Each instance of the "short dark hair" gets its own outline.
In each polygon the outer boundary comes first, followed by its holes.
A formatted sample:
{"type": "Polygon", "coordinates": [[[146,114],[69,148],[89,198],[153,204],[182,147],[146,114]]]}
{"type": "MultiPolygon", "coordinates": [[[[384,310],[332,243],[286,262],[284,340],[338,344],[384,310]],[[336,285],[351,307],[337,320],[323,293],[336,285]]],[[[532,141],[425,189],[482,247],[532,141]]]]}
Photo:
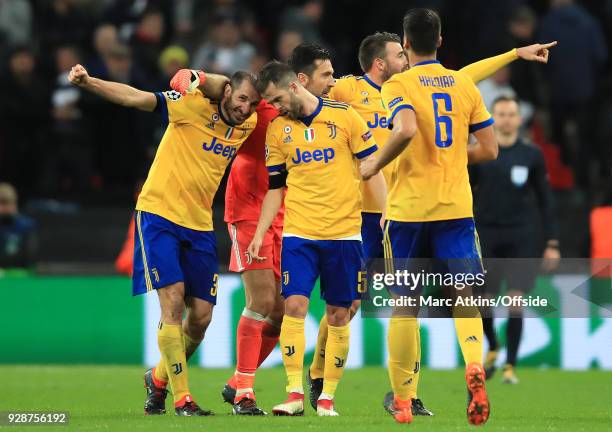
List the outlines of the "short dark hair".
{"type": "Polygon", "coordinates": [[[429,55],[436,52],[438,45],[438,41],[441,34],[441,20],[439,16],[434,10],[425,8],[415,8],[409,10],[404,17],[403,24],[404,34],[410,44],[412,51],[419,55],[429,55]]]}
{"type": "Polygon", "coordinates": [[[257,80],[254,74],[250,72],[244,71],[237,71],[230,77],[230,81],[229,83],[233,91],[240,86],[247,79],[255,88],[257,80]]]}
{"type": "Polygon", "coordinates": [[[519,108],[520,110],[520,102],[516,96],[505,94],[507,95],[501,95],[495,98],[491,105],[491,111],[493,111],[495,107],[498,103],[505,102],[515,102],[519,108]]]}
{"type": "Polygon", "coordinates": [[[288,60],[288,65],[291,67],[295,74],[303,73],[310,77],[316,68],[315,61],[318,60],[331,60],[331,53],[326,49],[317,44],[307,43],[302,43],[293,49],[293,50],[288,60]]]}
{"type": "Polygon", "coordinates": [[[386,44],[389,42],[396,42],[401,44],[401,40],[398,34],[386,32],[377,32],[366,37],[361,43],[359,49],[358,57],[361,68],[364,73],[370,70],[375,59],[384,57],[386,53],[386,44]]]}
{"type": "Polygon", "coordinates": [[[26,54],[30,55],[35,58],[35,50],[30,45],[24,44],[17,44],[10,49],[10,55],[9,55],[11,58],[17,55],[26,54]]]}
{"type": "Polygon", "coordinates": [[[293,70],[289,65],[276,61],[271,61],[262,68],[258,76],[256,86],[257,91],[261,94],[266,90],[271,83],[277,86],[284,86],[297,79],[296,73],[293,70]]]}

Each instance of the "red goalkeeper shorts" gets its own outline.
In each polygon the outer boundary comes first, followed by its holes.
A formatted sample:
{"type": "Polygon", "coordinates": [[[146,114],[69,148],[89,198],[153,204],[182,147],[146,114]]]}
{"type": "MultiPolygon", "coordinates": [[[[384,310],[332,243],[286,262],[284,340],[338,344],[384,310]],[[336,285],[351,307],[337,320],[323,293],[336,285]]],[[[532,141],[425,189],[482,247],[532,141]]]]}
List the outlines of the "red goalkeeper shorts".
{"type": "Polygon", "coordinates": [[[268,258],[260,263],[253,259],[248,252],[248,247],[255,233],[257,225],[257,221],[244,220],[233,223],[228,223],[228,230],[232,244],[230,258],[229,270],[235,272],[241,273],[248,270],[263,269],[273,269],[276,278],[280,280],[280,266],[282,235],[282,226],[278,225],[272,225],[266,233],[260,250],[259,255],[268,258]]]}

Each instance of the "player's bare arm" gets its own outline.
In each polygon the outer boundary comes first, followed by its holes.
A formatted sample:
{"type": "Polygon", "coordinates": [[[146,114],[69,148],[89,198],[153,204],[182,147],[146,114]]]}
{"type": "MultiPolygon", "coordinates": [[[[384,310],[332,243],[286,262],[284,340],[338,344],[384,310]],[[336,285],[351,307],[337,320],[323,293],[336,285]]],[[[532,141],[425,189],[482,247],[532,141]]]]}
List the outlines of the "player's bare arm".
{"type": "Polygon", "coordinates": [[[361,174],[364,180],[368,180],[402,153],[402,152],[408,145],[417,132],[417,125],[415,112],[411,109],[403,109],[397,113],[393,122],[393,129],[386,144],[379,153],[377,157],[363,161],[360,166],[361,174]]]}
{"type": "MultiPolygon", "coordinates": [[[[283,196],[283,188],[275,188],[268,190],[264,198],[255,234],[248,248],[248,251],[252,258],[258,261],[262,261],[267,258],[259,256],[259,251],[263,242],[264,236],[267,231],[274,220],[282,204],[283,196]]],[[[273,182],[272,177],[283,175],[280,173],[270,173],[270,182],[273,182]]]]}
{"type": "MultiPolygon", "coordinates": [[[[371,196],[375,199],[375,203],[378,208],[385,208],[386,198],[387,193],[386,184],[384,177],[381,171],[379,172],[367,180],[364,181],[364,187],[370,192],[371,196]]],[[[368,163],[366,162],[371,159],[373,160],[376,159],[375,153],[361,160],[360,164],[368,163]]]]}
{"type": "Polygon", "coordinates": [[[202,92],[205,95],[210,99],[215,100],[221,100],[223,96],[225,88],[230,82],[229,78],[223,75],[206,73],[206,80],[204,84],[198,87],[202,92]]]}
{"type": "Polygon", "coordinates": [[[497,159],[499,150],[499,146],[494,134],[493,125],[477,130],[473,135],[477,140],[475,143],[468,145],[468,163],[473,164],[497,159]]]}
{"type": "Polygon", "coordinates": [[[557,41],[544,44],[534,44],[527,46],[517,48],[505,53],[478,61],[464,67],[460,71],[466,74],[476,83],[488,78],[500,69],[518,59],[522,59],[526,61],[533,61],[546,64],[548,61],[550,49],[557,45],[557,41]]]}
{"type": "Polygon", "coordinates": [[[174,90],[184,95],[188,92],[198,88],[208,98],[212,100],[221,100],[226,86],[231,80],[227,77],[219,74],[207,73],[201,70],[181,69],[171,78],[170,87],[174,90]]]}
{"type": "Polygon", "coordinates": [[[73,84],[93,93],[113,103],[123,106],[151,112],[156,108],[157,100],[154,93],[139,90],[135,88],[125,84],[102,80],[94,77],[89,76],[87,71],[82,65],[78,64],[71,68],[69,75],[69,81],[73,84]]]}

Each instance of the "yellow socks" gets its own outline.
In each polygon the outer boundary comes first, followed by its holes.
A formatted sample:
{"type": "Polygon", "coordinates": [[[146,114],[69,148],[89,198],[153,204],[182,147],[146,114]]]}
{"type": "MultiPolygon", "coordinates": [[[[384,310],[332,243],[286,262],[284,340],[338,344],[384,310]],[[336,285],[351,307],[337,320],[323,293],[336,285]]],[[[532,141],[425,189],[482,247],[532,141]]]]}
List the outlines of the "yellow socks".
{"type": "Polygon", "coordinates": [[[417,337],[418,323],[416,318],[412,317],[392,317],[389,324],[388,335],[388,353],[389,351],[388,366],[389,376],[393,392],[396,397],[402,400],[408,400],[411,396],[410,392],[415,390],[414,383],[417,358],[417,337]]]}
{"type": "Polygon", "coordinates": [[[478,308],[458,307],[453,309],[454,320],[457,336],[463,356],[465,364],[475,363],[482,364],[483,354],[483,326],[481,317],[478,308]]]}
{"type": "Polygon", "coordinates": [[[286,388],[288,392],[296,392],[303,393],[303,382],[302,384],[304,354],[305,348],[304,319],[296,318],[285,315],[281,327],[280,340],[279,340],[288,383],[286,388]]]}
{"type": "Polygon", "coordinates": [[[190,358],[194,353],[202,341],[203,340],[197,340],[197,341],[191,338],[185,333],[183,333],[183,339],[185,351],[186,359],[189,360],[190,358]]]}
{"type": "Polygon", "coordinates": [[[336,388],[343,374],[349,350],[350,328],[348,323],[347,325],[338,327],[327,325],[328,333],[327,342],[325,346],[325,364],[324,369],[322,397],[328,399],[333,399],[336,388]]]}
{"type": "Polygon", "coordinates": [[[320,322],[318,335],[312,363],[310,367],[310,375],[312,379],[323,378],[324,374],[325,362],[325,354],[326,346],[328,335],[328,329],[327,316],[328,315],[324,314],[320,322]]]}
{"type": "MultiPolygon", "coordinates": [[[[185,352],[185,356],[187,361],[191,357],[198,347],[202,341],[197,341],[190,338],[187,334],[183,332],[183,341],[185,352]]],[[[168,382],[168,377],[167,364],[162,356],[158,364],[154,370],[154,376],[156,380],[166,383],[168,382]]]]}
{"type": "Polygon", "coordinates": [[[157,333],[159,349],[162,357],[162,361],[165,362],[169,377],[169,381],[172,388],[175,404],[179,403],[185,396],[190,395],[188,384],[188,377],[183,336],[182,326],[166,324],[160,322],[157,333]]]}
{"type": "Polygon", "coordinates": [[[415,330],[416,344],[417,351],[416,356],[416,361],[412,383],[409,386],[409,397],[413,399],[417,398],[419,378],[420,377],[421,359],[421,351],[420,330],[420,326],[418,320],[417,321],[415,330]]]}

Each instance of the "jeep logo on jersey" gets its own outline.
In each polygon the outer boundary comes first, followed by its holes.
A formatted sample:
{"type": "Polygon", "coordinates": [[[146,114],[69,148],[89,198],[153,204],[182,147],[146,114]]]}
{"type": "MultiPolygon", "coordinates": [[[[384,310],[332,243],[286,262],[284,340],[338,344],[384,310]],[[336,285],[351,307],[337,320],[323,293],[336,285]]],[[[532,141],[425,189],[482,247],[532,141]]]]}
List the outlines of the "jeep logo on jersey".
{"type": "Polygon", "coordinates": [[[374,116],[373,122],[368,120],[367,125],[371,129],[379,127],[387,129],[389,125],[387,118],[383,116],[379,117],[379,113],[375,113],[374,116]]]}
{"type": "Polygon", "coordinates": [[[296,148],[296,156],[290,160],[296,165],[302,163],[309,163],[313,161],[318,162],[322,161],[326,164],[335,157],[335,152],[333,148],[318,149],[311,151],[306,150],[302,151],[298,148],[296,148]]]}
{"type": "Polygon", "coordinates": [[[216,137],[212,139],[210,144],[204,142],[202,146],[203,150],[208,151],[226,158],[229,160],[234,157],[237,151],[235,147],[231,146],[225,146],[219,142],[218,142],[216,137]]]}

